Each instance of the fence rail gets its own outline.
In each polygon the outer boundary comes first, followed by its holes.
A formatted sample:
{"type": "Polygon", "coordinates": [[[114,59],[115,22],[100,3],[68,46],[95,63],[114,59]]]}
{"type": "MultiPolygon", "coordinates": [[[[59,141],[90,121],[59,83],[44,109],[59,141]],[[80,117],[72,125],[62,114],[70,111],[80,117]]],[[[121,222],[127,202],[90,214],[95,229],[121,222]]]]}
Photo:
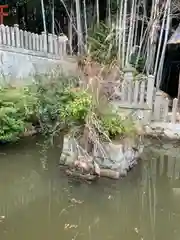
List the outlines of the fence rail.
{"type": "Polygon", "coordinates": [[[0,26],[0,45],[4,45],[19,48],[21,48],[38,52],[49,53],[55,55],[61,56],[65,56],[66,54],[67,37],[65,36],[59,36],[50,34],[46,35],[44,32],[40,35],[26,31],[19,29],[19,27],[17,24],[12,27],[6,26],[2,24],[0,26]]]}

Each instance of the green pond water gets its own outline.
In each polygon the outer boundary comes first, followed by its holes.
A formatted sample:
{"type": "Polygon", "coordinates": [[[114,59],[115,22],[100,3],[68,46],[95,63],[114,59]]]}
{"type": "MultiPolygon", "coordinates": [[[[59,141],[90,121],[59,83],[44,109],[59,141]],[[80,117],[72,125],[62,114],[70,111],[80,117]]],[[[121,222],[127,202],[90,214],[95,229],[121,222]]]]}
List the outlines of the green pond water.
{"type": "Polygon", "coordinates": [[[29,139],[17,144],[0,148],[0,240],[109,240],[180,240],[180,154],[178,145],[174,147],[168,144],[163,145],[164,151],[160,151],[162,144],[157,144],[152,147],[147,147],[142,159],[136,167],[129,173],[127,177],[118,181],[103,179],[91,185],[72,181],[63,175],[57,166],[60,153],[60,149],[56,147],[50,148],[46,151],[41,146],[42,141],[35,139],[29,139]]]}

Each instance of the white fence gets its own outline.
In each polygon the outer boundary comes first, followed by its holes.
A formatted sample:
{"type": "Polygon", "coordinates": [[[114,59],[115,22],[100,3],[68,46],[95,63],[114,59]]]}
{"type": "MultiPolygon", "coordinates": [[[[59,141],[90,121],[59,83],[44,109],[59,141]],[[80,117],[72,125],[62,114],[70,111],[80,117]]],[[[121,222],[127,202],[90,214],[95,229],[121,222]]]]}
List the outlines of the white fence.
{"type": "Polygon", "coordinates": [[[138,78],[134,78],[133,74],[131,71],[127,71],[124,75],[124,81],[117,86],[116,87],[114,96],[119,98],[118,104],[120,107],[131,108],[139,108],[147,110],[151,110],[153,105],[154,87],[154,78],[151,74],[149,77],[145,77],[140,79],[138,78]]]}
{"type": "Polygon", "coordinates": [[[122,108],[133,109],[139,109],[144,110],[144,117],[150,121],[163,122],[171,123],[176,124],[174,123],[180,122],[180,115],[178,111],[178,99],[174,99],[171,101],[163,96],[162,92],[158,91],[156,92],[154,85],[154,76],[150,75],[150,76],[139,79],[134,77],[132,71],[126,71],[124,75],[124,79],[123,81],[115,91],[115,96],[119,96],[118,106],[122,108]],[[170,105],[172,105],[170,110],[170,105]]]}
{"type": "Polygon", "coordinates": [[[180,118],[178,106],[178,99],[169,100],[168,98],[163,97],[161,92],[156,92],[154,103],[153,112],[153,119],[154,121],[167,122],[175,124],[175,123],[180,122],[180,118]],[[170,109],[171,107],[171,111],[170,109]]]}
{"type": "Polygon", "coordinates": [[[21,30],[18,25],[14,25],[14,27],[5,26],[1,24],[0,27],[0,45],[4,45],[12,47],[21,48],[34,51],[53,54],[54,55],[62,56],[66,55],[66,50],[67,40],[68,40],[66,36],[59,36],[50,34],[46,35],[47,34],[43,33],[40,35],[26,31],[21,30]]]}

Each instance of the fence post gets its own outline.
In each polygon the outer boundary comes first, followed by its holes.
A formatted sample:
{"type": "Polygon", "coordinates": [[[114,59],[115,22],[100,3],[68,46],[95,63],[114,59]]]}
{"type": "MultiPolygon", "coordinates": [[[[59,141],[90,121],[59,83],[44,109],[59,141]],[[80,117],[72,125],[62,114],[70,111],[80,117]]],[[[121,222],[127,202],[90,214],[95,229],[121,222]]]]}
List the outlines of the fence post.
{"type": "Polygon", "coordinates": [[[58,36],[58,52],[60,56],[61,58],[63,54],[63,52],[62,40],[61,36],[58,36]]]}
{"type": "Polygon", "coordinates": [[[39,51],[42,52],[43,52],[43,43],[44,43],[43,39],[43,35],[39,35],[39,51]]]}
{"type": "Polygon", "coordinates": [[[47,53],[47,36],[45,32],[42,32],[42,51],[46,53],[47,53]]]}
{"type": "Polygon", "coordinates": [[[7,45],[9,45],[10,47],[11,43],[10,34],[10,30],[9,26],[6,26],[6,30],[5,28],[6,32],[7,38],[7,45]]]}
{"type": "MultiPolygon", "coordinates": [[[[124,69],[124,79],[123,83],[124,81],[123,89],[124,87],[123,92],[124,94],[122,95],[126,95],[127,97],[127,101],[130,103],[132,102],[133,92],[133,88],[132,90],[133,85],[133,81],[134,77],[133,78],[134,69],[134,67],[133,69],[130,65],[128,68],[124,69]]],[[[125,101],[126,97],[124,96],[123,97],[125,101]]]]}
{"type": "Polygon", "coordinates": [[[31,50],[32,50],[32,36],[31,32],[28,32],[28,49],[31,50]]]}
{"type": "Polygon", "coordinates": [[[147,97],[147,103],[150,109],[152,109],[153,104],[154,90],[154,85],[155,77],[153,75],[149,75],[148,77],[147,90],[147,94],[146,99],[147,97]]]}
{"type": "Polygon", "coordinates": [[[152,120],[158,121],[160,120],[161,114],[161,109],[162,99],[162,95],[161,91],[157,91],[156,94],[155,98],[154,109],[153,108],[154,113],[153,115],[154,119],[152,120]]]}
{"type": "Polygon", "coordinates": [[[1,24],[0,27],[0,44],[4,43],[2,41],[2,33],[1,24]]]}
{"type": "Polygon", "coordinates": [[[19,31],[20,37],[20,47],[23,48],[24,48],[25,44],[24,43],[24,34],[23,30],[21,30],[19,31]]]}
{"type": "Polygon", "coordinates": [[[11,43],[14,48],[15,44],[15,38],[14,27],[10,27],[11,43]]]}
{"type": "Polygon", "coordinates": [[[54,54],[57,55],[58,55],[58,42],[57,35],[53,35],[54,49],[54,54]]]}
{"type": "Polygon", "coordinates": [[[2,42],[5,46],[6,42],[6,37],[5,26],[2,24],[0,25],[2,37],[2,42]]]}
{"type": "Polygon", "coordinates": [[[35,52],[36,48],[36,37],[34,33],[32,33],[32,48],[35,52]]]}
{"type": "Polygon", "coordinates": [[[29,44],[28,37],[28,32],[26,31],[24,31],[24,45],[25,49],[28,49],[29,44]]]}
{"type": "Polygon", "coordinates": [[[63,39],[63,56],[66,56],[67,52],[67,45],[68,39],[64,34],[63,39]]]}
{"type": "Polygon", "coordinates": [[[36,51],[40,51],[40,47],[39,36],[38,34],[35,34],[35,38],[36,44],[35,43],[36,47],[36,51]]]}
{"type": "Polygon", "coordinates": [[[14,24],[15,37],[15,41],[16,47],[20,47],[20,38],[19,29],[19,25],[18,24],[14,24]]]}
{"type": "Polygon", "coordinates": [[[173,101],[172,115],[171,122],[171,123],[175,124],[176,123],[177,113],[178,104],[178,100],[176,97],[173,101]]]}
{"type": "Polygon", "coordinates": [[[53,54],[53,35],[49,33],[48,36],[48,52],[52,54],[53,54]]]}

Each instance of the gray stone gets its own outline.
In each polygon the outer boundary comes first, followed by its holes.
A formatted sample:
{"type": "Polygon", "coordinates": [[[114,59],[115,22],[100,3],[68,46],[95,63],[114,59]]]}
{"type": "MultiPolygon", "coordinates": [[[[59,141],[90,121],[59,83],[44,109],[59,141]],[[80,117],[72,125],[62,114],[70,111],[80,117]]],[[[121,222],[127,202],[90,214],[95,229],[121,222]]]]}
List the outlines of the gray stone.
{"type": "Polygon", "coordinates": [[[141,148],[137,149],[137,151],[132,147],[134,146],[126,146],[126,143],[119,144],[105,143],[104,143],[101,148],[103,149],[99,150],[101,149],[97,146],[95,147],[94,152],[94,157],[100,166],[104,167],[105,168],[109,168],[115,170],[119,170],[121,174],[121,172],[126,175],[126,171],[127,171],[133,167],[137,163],[137,159],[142,150],[141,148]]]}

